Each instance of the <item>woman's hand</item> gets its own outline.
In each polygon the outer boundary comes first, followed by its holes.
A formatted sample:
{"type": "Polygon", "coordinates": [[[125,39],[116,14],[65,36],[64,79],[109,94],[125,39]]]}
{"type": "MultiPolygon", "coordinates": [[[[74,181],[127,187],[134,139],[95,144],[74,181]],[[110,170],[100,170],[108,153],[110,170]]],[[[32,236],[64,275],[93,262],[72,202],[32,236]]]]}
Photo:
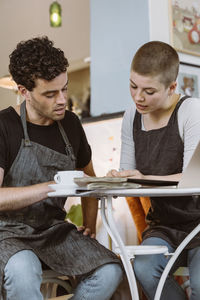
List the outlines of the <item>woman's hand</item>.
{"type": "Polygon", "coordinates": [[[114,169],[110,170],[106,175],[106,177],[120,177],[120,172],[114,169]]]}
{"type": "Polygon", "coordinates": [[[180,173],[169,175],[160,176],[158,175],[143,175],[140,171],[136,169],[132,170],[125,170],[119,171],[112,169],[106,175],[106,177],[126,177],[138,179],[142,179],[159,180],[165,180],[176,181],[180,181],[180,180],[182,173],[180,173]]]}
{"type": "Polygon", "coordinates": [[[108,177],[129,177],[141,179],[144,179],[145,177],[141,172],[136,169],[132,170],[128,170],[118,171],[113,169],[109,171],[106,175],[108,177]]]}

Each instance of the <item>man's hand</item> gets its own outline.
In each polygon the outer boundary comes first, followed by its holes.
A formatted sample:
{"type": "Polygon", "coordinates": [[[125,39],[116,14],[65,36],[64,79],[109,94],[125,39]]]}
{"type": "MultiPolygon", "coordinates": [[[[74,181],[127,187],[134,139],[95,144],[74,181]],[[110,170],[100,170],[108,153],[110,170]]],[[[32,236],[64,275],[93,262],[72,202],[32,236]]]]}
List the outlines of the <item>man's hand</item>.
{"type": "Polygon", "coordinates": [[[84,226],[81,226],[77,227],[78,232],[79,231],[83,231],[83,235],[87,235],[85,236],[89,235],[91,238],[95,238],[95,233],[91,233],[91,229],[89,228],[85,228],[84,226]]]}

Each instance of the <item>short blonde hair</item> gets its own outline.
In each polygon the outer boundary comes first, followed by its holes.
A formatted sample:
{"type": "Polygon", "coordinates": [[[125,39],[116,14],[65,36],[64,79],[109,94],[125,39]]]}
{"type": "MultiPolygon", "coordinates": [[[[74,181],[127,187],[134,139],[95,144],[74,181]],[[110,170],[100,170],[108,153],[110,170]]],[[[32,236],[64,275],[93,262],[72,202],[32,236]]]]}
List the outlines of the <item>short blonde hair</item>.
{"type": "Polygon", "coordinates": [[[148,76],[160,76],[160,82],[164,84],[166,88],[172,83],[170,82],[176,81],[179,69],[179,58],[177,53],[173,47],[166,43],[159,41],[152,41],[145,44],[139,48],[133,58],[131,66],[131,70],[141,75],[148,76]]]}

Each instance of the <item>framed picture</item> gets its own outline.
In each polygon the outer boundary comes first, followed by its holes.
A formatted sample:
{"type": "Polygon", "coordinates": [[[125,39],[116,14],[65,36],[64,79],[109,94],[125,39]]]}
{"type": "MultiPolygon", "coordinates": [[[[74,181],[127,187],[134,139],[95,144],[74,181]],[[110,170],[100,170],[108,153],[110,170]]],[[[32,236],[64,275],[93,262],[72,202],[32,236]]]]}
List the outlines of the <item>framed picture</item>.
{"type": "Polygon", "coordinates": [[[194,55],[200,56],[200,0],[168,0],[169,2],[170,23],[171,39],[171,43],[174,48],[178,51],[183,52],[194,55]]]}
{"type": "Polygon", "coordinates": [[[192,97],[199,98],[200,98],[200,65],[196,65],[188,63],[182,62],[180,62],[179,75],[178,73],[177,84],[177,93],[181,93],[192,97]]]}

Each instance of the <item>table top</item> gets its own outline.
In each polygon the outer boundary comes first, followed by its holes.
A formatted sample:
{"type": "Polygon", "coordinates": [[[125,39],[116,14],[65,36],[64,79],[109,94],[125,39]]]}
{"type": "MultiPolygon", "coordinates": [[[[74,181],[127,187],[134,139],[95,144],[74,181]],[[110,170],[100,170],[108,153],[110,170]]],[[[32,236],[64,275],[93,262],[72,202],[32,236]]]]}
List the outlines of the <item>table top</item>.
{"type": "Polygon", "coordinates": [[[68,190],[64,188],[62,189],[58,189],[54,191],[48,193],[49,198],[50,197],[63,197],[68,196],[81,197],[85,196],[86,197],[90,196],[91,197],[104,197],[111,196],[116,197],[114,196],[125,197],[131,196],[135,197],[144,196],[148,197],[149,196],[153,197],[170,196],[168,197],[175,196],[191,196],[200,195],[200,187],[196,188],[178,188],[174,186],[172,187],[159,187],[149,188],[127,189],[114,189],[110,190],[110,189],[106,190],[106,189],[93,190],[87,191],[89,190],[83,190],[79,189],[74,192],[68,190]]]}

